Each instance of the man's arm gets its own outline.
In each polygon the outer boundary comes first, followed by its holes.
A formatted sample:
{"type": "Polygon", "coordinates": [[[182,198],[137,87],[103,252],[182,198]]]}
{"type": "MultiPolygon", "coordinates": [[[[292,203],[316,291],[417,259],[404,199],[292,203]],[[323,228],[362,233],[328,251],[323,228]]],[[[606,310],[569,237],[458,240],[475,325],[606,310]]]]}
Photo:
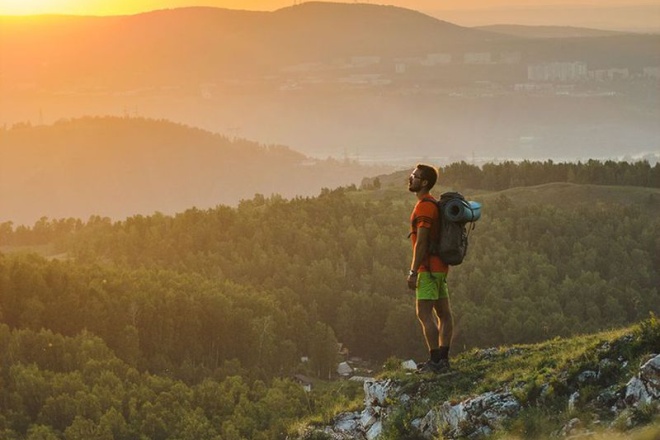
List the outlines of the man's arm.
{"type": "Polygon", "coordinates": [[[409,289],[415,289],[417,280],[417,274],[419,269],[427,255],[428,251],[428,245],[430,232],[430,228],[422,227],[417,227],[417,237],[413,253],[411,266],[410,268],[411,272],[407,278],[409,289]]]}

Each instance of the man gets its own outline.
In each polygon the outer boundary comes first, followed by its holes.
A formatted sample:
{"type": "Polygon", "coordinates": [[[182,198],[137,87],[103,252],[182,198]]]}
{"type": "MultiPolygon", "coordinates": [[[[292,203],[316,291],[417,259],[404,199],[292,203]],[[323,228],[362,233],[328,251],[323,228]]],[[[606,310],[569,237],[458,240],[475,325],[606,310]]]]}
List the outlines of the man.
{"type": "Polygon", "coordinates": [[[418,365],[418,371],[439,373],[449,369],[449,352],[453,331],[453,319],[446,280],[449,267],[437,256],[430,253],[429,244],[431,240],[436,238],[439,231],[439,213],[434,198],[430,192],[438,178],[437,168],[423,164],[418,164],[409,177],[408,189],[416,194],[418,200],[411,214],[411,238],[413,250],[410,271],[407,279],[408,287],[416,292],[416,307],[417,317],[421,325],[429,354],[429,360],[418,365]]]}

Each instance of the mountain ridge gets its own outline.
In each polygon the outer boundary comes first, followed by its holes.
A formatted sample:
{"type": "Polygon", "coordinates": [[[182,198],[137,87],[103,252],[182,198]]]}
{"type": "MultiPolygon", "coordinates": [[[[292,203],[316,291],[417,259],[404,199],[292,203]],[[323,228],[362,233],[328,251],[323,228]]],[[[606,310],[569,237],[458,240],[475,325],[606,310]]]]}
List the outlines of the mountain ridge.
{"type": "Polygon", "coordinates": [[[53,218],[98,215],[118,218],[139,213],[172,212],[196,206],[202,208],[223,204],[233,205],[258,193],[269,195],[275,193],[288,197],[316,195],[323,188],[359,182],[370,169],[353,163],[311,159],[284,146],[264,145],[238,138],[233,138],[177,123],[142,118],[89,117],[63,121],[47,126],[20,126],[0,131],[0,149],[3,159],[0,165],[0,209],[3,221],[32,222],[43,216],[53,218]]]}
{"type": "Polygon", "coordinates": [[[3,17],[3,49],[7,66],[35,55],[40,57],[66,53],[66,47],[85,41],[83,49],[77,49],[78,54],[85,54],[88,59],[78,61],[82,68],[91,61],[102,67],[121,60],[141,61],[133,52],[142,45],[158,54],[158,45],[166,45],[172,54],[187,60],[190,70],[209,77],[221,62],[234,66],[239,59],[241,63],[260,65],[277,50],[278,60],[269,60],[267,64],[287,62],[300,62],[318,56],[320,46],[326,57],[359,55],[389,47],[388,52],[400,56],[424,50],[459,36],[464,40],[463,44],[476,43],[485,39],[501,39],[501,36],[444,22],[416,11],[394,7],[363,4],[351,5],[336,3],[310,2],[269,12],[261,12],[205,7],[166,9],[131,15],[102,17],[60,16],[48,16],[47,23],[40,23],[38,18],[3,17]],[[207,51],[178,51],[183,41],[189,46],[204,48],[213,47],[214,58],[209,69],[203,65],[205,59],[208,64],[207,51]],[[27,24],[35,26],[29,40],[21,39],[20,29],[27,24]],[[34,53],[15,52],[19,49],[23,50],[33,45],[34,53]],[[60,25],[70,22],[77,27],[67,29],[60,25]],[[93,34],[88,34],[90,21],[94,25],[93,34]],[[337,34],[336,24],[341,22],[342,32],[337,34]],[[165,25],[169,32],[163,36],[161,31],[165,25]],[[116,54],[108,60],[103,60],[109,54],[116,54]],[[48,33],[39,39],[40,32],[48,33]],[[111,41],[114,49],[109,51],[111,41]]]}

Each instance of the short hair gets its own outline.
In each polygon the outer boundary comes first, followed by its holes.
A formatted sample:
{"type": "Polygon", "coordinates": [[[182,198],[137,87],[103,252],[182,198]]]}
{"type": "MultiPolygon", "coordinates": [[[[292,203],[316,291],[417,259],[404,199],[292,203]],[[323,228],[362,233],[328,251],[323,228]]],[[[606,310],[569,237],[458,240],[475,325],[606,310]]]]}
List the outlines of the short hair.
{"type": "Polygon", "coordinates": [[[421,171],[420,176],[422,180],[426,180],[428,183],[427,189],[432,189],[436,183],[438,179],[439,174],[438,169],[430,165],[418,163],[415,167],[421,171]]]}

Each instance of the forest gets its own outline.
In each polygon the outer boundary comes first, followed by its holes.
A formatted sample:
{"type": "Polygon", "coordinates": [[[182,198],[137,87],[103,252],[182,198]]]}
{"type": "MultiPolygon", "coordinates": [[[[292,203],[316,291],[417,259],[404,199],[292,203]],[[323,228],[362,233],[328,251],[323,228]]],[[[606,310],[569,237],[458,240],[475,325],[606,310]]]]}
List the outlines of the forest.
{"type": "MultiPolygon", "coordinates": [[[[406,191],[404,172],[367,180],[362,185],[323,190],[315,197],[254,196],[235,207],[220,205],[210,209],[191,208],[172,216],[158,213],[115,221],[95,215],[86,220],[42,218],[31,227],[0,224],[0,437],[10,439],[188,439],[281,438],[288,424],[321,408],[327,395],[305,392],[290,379],[296,372],[325,380],[335,377],[339,343],[375,367],[389,358],[420,359],[426,357],[410,291],[404,286],[409,260],[408,221],[415,197],[406,191]]],[[[457,353],[476,347],[537,342],[623,326],[659,313],[660,192],[657,188],[658,165],[590,161],[586,164],[522,163],[488,164],[480,168],[461,163],[442,168],[438,191],[458,190],[483,204],[483,215],[470,234],[470,247],[465,263],[450,270],[449,285],[457,325],[451,351],[457,353]]]]}

